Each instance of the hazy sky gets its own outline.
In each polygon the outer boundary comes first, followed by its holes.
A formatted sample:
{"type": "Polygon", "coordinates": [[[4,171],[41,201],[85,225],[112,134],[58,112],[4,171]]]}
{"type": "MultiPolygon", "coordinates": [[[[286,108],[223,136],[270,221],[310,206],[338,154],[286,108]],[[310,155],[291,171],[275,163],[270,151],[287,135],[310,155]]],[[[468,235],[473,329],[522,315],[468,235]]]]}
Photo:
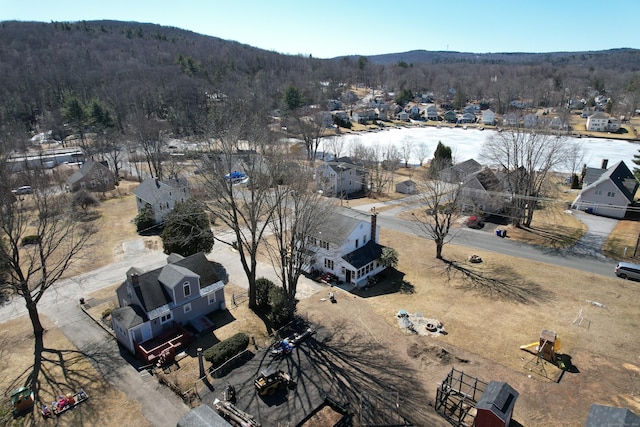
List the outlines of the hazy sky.
{"type": "Polygon", "coordinates": [[[325,58],[354,54],[367,55],[402,52],[420,49],[482,53],[489,52],[545,52],[599,50],[625,47],[640,48],[640,40],[635,31],[636,21],[640,16],[640,0],[608,0],[604,2],[593,0],[472,0],[443,1],[343,0],[177,0],[112,0],[108,1],[76,0],[0,0],[0,21],[11,20],[51,22],[108,19],[152,23],[176,27],[287,54],[299,54],[325,58]]]}

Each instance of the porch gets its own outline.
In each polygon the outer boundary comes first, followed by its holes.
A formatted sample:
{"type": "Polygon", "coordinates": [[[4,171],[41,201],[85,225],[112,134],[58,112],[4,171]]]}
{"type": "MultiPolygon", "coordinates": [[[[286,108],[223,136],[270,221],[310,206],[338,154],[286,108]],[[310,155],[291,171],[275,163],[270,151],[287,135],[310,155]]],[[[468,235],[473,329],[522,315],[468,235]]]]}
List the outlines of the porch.
{"type": "Polygon", "coordinates": [[[160,335],[142,343],[134,343],[136,351],[136,356],[148,364],[153,364],[157,362],[161,355],[166,362],[172,361],[175,356],[176,351],[187,346],[191,342],[191,338],[187,330],[183,328],[180,324],[174,322],[173,327],[160,335]]]}

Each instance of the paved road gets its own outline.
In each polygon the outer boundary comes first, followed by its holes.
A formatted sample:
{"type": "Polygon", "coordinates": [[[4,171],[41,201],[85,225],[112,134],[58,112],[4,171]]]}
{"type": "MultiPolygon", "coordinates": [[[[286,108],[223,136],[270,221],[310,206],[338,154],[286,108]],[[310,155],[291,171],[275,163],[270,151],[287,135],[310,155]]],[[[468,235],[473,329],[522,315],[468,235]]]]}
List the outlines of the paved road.
{"type": "MultiPolygon", "coordinates": [[[[600,249],[617,222],[616,220],[574,211],[575,215],[588,226],[589,230],[577,244],[571,248],[557,249],[533,246],[505,238],[498,237],[492,232],[467,228],[456,229],[454,233],[449,237],[449,242],[457,245],[504,254],[559,266],[578,269],[596,274],[613,277],[613,273],[616,261],[606,258],[602,253],[600,249]]],[[[379,212],[377,222],[381,227],[400,232],[424,236],[413,222],[395,217],[398,213],[410,208],[400,205],[407,200],[412,201],[414,196],[410,198],[397,200],[391,203],[365,205],[341,210],[344,214],[357,218],[364,219],[369,216],[371,207],[390,206],[398,206],[379,212]]],[[[444,254],[446,257],[446,246],[444,254]]]]}

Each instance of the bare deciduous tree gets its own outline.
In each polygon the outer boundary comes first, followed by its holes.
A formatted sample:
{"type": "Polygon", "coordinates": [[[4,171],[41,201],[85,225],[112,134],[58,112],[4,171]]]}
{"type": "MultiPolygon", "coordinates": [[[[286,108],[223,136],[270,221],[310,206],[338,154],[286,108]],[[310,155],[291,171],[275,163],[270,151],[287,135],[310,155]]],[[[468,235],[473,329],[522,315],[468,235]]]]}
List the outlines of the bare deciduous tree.
{"type": "Polygon", "coordinates": [[[322,225],[326,222],[332,207],[327,199],[314,192],[312,177],[299,166],[291,164],[285,166],[287,170],[286,181],[274,189],[274,194],[271,200],[276,203],[269,227],[272,233],[272,238],[266,240],[268,252],[276,273],[280,280],[287,296],[287,307],[289,316],[294,315],[298,280],[305,268],[312,264],[313,253],[308,250],[313,246],[312,237],[316,236],[322,225]]]}
{"type": "Polygon", "coordinates": [[[343,150],[344,152],[345,139],[341,137],[337,136],[333,136],[325,139],[324,146],[324,151],[329,153],[333,155],[336,159],[341,157],[343,150]]]}
{"type": "Polygon", "coordinates": [[[566,145],[566,139],[537,130],[525,130],[521,128],[516,128],[495,134],[484,144],[481,156],[499,168],[499,173],[505,174],[502,180],[506,187],[506,191],[511,195],[511,209],[512,221],[515,226],[530,226],[539,199],[542,195],[548,174],[565,161],[566,145]]]}
{"type": "Polygon", "coordinates": [[[411,156],[414,152],[414,145],[410,138],[405,138],[402,140],[401,147],[401,154],[404,161],[405,167],[406,168],[408,168],[408,162],[411,156]]]}
{"type": "Polygon", "coordinates": [[[155,177],[161,180],[164,178],[163,171],[163,165],[164,155],[161,150],[164,144],[164,136],[167,124],[159,120],[139,115],[131,125],[131,133],[139,144],[142,150],[151,176],[155,177]]]}
{"type": "Polygon", "coordinates": [[[215,154],[210,154],[204,162],[200,176],[203,181],[204,190],[207,194],[207,209],[234,232],[235,242],[222,242],[236,245],[249,286],[249,308],[256,309],[256,290],[257,258],[259,246],[277,204],[273,199],[273,189],[279,178],[271,166],[269,159],[270,135],[263,123],[259,123],[261,114],[247,114],[253,104],[242,99],[222,105],[211,118],[215,140],[211,148],[215,149],[215,154]],[[235,172],[243,172],[249,180],[245,183],[237,182],[231,174],[235,172]]]}
{"type": "Polygon", "coordinates": [[[419,143],[415,149],[415,153],[418,159],[420,167],[421,166],[422,166],[424,162],[430,155],[429,149],[426,143],[419,143]]]}
{"type": "Polygon", "coordinates": [[[459,203],[462,192],[462,185],[457,183],[453,184],[447,183],[438,179],[431,179],[425,173],[420,186],[420,191],[421,197],[419,202],[422,209],[419,213],[413,215],[413,219],[420,232],[428,236],[436,245],[436,258],[443,259],[442,252],[444,246],[451,240],[450,233],[452,227],[459,215],[460,211],[459,203]]]}
{"type": "Polygon", "coordinates": [[[76,221],[72,208],[71,196],[68,192],[61,195],[52,193],[42,186],[43,180],[41,174],[34,171],[31,176],[33,193],[19,198],[14,197],[11,192],[12,177],[6,167],[6,162],[2,161],[0,187],[0,262],[6,275],[0,285],[4,291],[23,299],[31,322],[34,336],[34,364],[25,386],[32,388],[37,397],[42,354],[48,350],[44,345],[44,330],[40,317],[38,306],[49,290],[54,288],[60,279],[86,247],[94,230],[89,223],[76,221]]]}

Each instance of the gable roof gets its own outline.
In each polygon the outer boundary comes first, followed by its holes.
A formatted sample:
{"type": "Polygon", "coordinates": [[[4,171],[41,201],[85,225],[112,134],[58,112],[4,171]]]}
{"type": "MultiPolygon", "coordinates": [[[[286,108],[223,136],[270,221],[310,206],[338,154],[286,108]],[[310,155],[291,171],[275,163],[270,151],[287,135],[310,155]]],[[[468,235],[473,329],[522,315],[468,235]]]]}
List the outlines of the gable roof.
{"type": "Polygon", "coordinates": [[[469,159],[465,161],[451,166],[451,167],[444,169],[440,173],[440,177],[443,181],[452,182],[458,182],[464,179],[472,174],[480,171],[484,167],[480,163],[473,159],[469,159]]]}
{"type": "Polygon", "coordinates": [[[501,185],[499,179],[491,169],[487,167],[483,167],[482,169],[469,176],[467,182],[465,182],[465,187],[469,181],[474,180],[486,191],[501,191],[501,185]]]}
{"type": "Polygon", "coordinates": [[[92,160],[87,160],[80,168],[80,169],[70,176],[67,180],[67,184],[72,185],[84,178],[94,169],[97,168],[106,169],[104,170],[109,171],[108,167],[99,162],[92,160]]]}
{"type": "Polygon", "coordinates": [[[335,213],[320,225],[317,237],[320,240],[340,245],[345,241],[346,237],[350,235],[356,227],[359,227],[361,223],[366,223],[365,221],[354,218],[339,213],[335,213]]]}
{"type": "Polygon", "coordinates": [[[193,277],[194,275],[200,279],[200,289],[220,281],[215,269],[202,252],[183,258],[157,269],[140,274],[138,269],[130,269],[127,274],[129,278],[131,273],[138,273],[137,285],[132,285],[145,313],[149,313],[172,302],[171,296],[166,287],[179,282],[185,277],[193,277]]]}
{"type": "Polygon", "coordinates": [[[143,323],[148,321],[148,317],[141,307],[137,305],[129,305],[122,307],[116,309],[112,311],[111,315],[117,322],[120,325],[127,329],[130,329],[143,323]]]}
{"type": "Polygon", "coordinates": [[[132,191],[134,195],[153,206],[169,199],[176,199],[178,195],[188,198],[189,196],[188,184],[183,178],[172,178],[167,180],[161,181],[154,178],[147,178],[132,191]]]}
{"type": "Polygon", "coordinates": [[[504,382],[492,381],[487,385],[485,390],[475,406],[479,410],[488,410],[506,423],[512,411],[519,393],[508,384],[504,382]]]}
{"type": "Polygon", "coordinates": [[[198,407],[190,411],[181,418],[177,424],[177,427],[227,427],[232,425],[229,423],[212,408],[206,404],[203,404],[198,407]]]}
{"type": "Polygon", "coordinates": [[[369,240],[367,243],[354,251],[342,257],[343,261],[344,260],[355,268],[358,269],[364,266],[377,259],[381,256],[383,246],[379,244],[372,240],[369,240]]]}
{"type": "Polygon", "coordinates": [[[589,413],[585,426],[586,427],[616,426],[619,427],[635,427],[640,426],[640,417],[629,410],[625,408],[610,407],[596,404],[592,404],[589,413]]]}
{"type": "Polygon", "coordinates": [[[631,172],[623,161],[620,161],[602,173],[598,179],[587,186],[582,191],[596,187],[603,182],[610,181],[618,188],[629,202],[633,201],[635,193],[638,188],[638,182],[632,172],[631,172]]]}

